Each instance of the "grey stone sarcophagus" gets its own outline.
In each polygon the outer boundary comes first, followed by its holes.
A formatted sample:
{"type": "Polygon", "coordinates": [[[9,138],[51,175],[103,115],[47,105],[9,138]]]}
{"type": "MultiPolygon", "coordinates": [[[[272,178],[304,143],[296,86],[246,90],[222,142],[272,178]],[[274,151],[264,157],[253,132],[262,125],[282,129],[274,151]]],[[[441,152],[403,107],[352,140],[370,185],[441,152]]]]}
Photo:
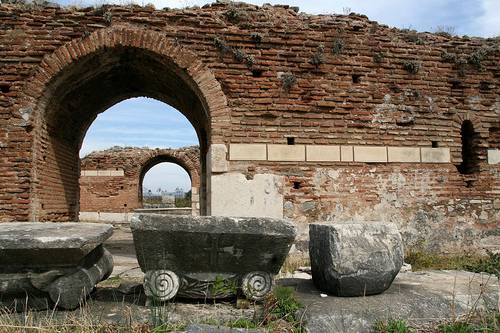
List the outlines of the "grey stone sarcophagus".
{"type": "Polygon", "coordinates": [[[261,300],[271,291],[273,278],[279,271],[288,253],[296,235],[295,229],[291,223],[280,219],[266,218],[245,218],[206,216],[201,217],[189,216],[174,216],[155,214],[137,214],[132,218],[131,225],[137,256],[141,269],[145,274],[144,287],[146,295],[151,299],[164,302],[176,296],[191,298],[222,298],[232,296],[240,289],[249,299],[261,300]]]}
{"type": "Polygon", "coordinates": [[[112,235],[112,225],[89,223],[40,223],[17,222],[13,223],[0,223],[0,306],[4,306],[18,310],[23,310],[26,306],[31,308],[40,309],[56,306],[66,309],[73,309],[79,306],[85,298],[94,288],[97,283],[105,279],[111,274],[113,267],[113,261],[112,256],[101,244],[112,235]]]}

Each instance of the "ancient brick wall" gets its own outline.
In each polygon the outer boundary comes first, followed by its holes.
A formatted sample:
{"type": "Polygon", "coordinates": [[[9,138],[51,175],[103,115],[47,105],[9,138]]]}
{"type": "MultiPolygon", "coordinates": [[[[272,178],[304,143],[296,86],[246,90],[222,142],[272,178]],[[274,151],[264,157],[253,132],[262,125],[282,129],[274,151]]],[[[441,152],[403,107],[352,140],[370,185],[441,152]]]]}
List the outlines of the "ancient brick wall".
{"type": "Polygon", "coordinates": [[[192,207],[193,214],[199,215],[200,207],[199,195],[200,191],[200,155],[198,147],[190,147],[175,149],[154,149],[130,147],[116,147],[105,150],[93,152],[81,160],[80,193],[80,212],[99,212],[128,213],[142,207],[142,181],[148,170],[159,163],[168,162],[177,164],[186,170],[191,179],[192,207]]]}
{"type": "Polygon", "coordinates": [[[451,251],[470,246],[498,246],[500,182],[499,151],[500,103],[498,82],[499,60],[498,40],[424,33],[389,28],[360,15],[305,15],[290,7],[216,4],[199,8],[176,10],[156,10],[152,7],[120,6],[79,9],[0,5],[0,134],[1,220],[66,220],[76,218],[78,210],[78,151],[84,133],[97,114],[118,101],[135,96],[147,96],[167,102],[184,113],[196,129],[200,140],[201,183],[208,182],[207,204],[214,212],[223,213],[240,206],[238,214],[268,214],[293,218],[305,240],[309,221],[371,220],[381,219],[399,224],[408,245],[451,251]]]}

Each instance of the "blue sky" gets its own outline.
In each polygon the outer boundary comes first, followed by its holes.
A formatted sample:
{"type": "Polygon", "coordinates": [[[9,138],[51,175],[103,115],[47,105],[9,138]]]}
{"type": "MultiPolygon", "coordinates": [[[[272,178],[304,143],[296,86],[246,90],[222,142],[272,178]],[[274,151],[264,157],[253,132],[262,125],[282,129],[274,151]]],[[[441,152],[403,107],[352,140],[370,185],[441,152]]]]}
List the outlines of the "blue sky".
{"type": "MultiPolygon", "coordinates": [[[[348,8],[354,12],[365,14],[371,19],[390,26],[415,29],[419,31],[435,31],[438,26],[453,27],[455,34],[472,36],[491,37],[500,35],[500,0],[348,0],[283,0],[279,1],[266,0],[262,1],[245,1],[251,3],[260,5],[264,3],[297,5],[303,12],[318,14],[342,13],[348,8]]],[[[117,145],[126,146],[170,147],[174,148],[198,144],[197,136],[192,126],[182,114],[166,104],[147,98],[134,98],[117,104],[98,116],[88,131],[79,156],[83,156],[92,151],[104,149],[117,145]]],[[[151,169],[144,179],[144,186],[153,189],[160,187],[171,191],[176,187],[181,187],[187,190],[190,188],[190,181],[186,172],[178,166],[168,163],[162,163],[151,169]]],[[[151,1],[132,1],[139,4],[153,3],[157,8],[170,7],[181,7],[206,4],[208,1],[186,0],[155,0],[151,1]]],[[[59,4],[84,6],[111,3],[123,4],[132,2],[127,0],[98,1],[76,0],[58,0],[59,4]]]]}

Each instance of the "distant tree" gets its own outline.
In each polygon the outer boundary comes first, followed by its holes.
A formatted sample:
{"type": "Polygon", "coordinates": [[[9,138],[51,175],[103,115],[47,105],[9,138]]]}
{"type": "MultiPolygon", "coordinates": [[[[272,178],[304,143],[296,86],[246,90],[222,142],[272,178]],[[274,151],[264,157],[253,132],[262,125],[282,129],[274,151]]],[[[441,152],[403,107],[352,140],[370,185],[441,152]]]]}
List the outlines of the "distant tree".
{"type": "Polygon", "coordinates": [[[191,190],[187,192],[186,192],[183,197],[176,197],[175,200],[175,206],[179,208],[182,207],[191,207],[192,202],[191,201],[191,190]]]}
{"type": "Polygon", "coordinates": [[[451,36],[455,35],[455,28],[454,26],[444,25],[438,25],[435,29],[434,33],[447,36],[451,36]]]}

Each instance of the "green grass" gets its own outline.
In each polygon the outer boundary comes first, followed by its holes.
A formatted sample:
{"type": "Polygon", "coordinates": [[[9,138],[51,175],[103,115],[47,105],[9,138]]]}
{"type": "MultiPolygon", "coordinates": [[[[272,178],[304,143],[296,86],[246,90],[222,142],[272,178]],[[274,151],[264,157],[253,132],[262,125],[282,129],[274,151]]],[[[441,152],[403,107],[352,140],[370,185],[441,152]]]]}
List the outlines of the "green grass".
{"type": "Polygon", "coordinates": [[[441,325],[439,328],[442,333],[474,333],[472,326],[466,323],[460,322],[456,322],[454,323],[441,325]]]}
{"type": "Polygon", "coordinates": [[[270,313],[278,318],[283,319],[287,321],[294,321],[296,311],[300,309],[301,305],[294,296],[294,290],[289,287],[277,287],[274,291],[272,300],[273,304],[270,309],[270,313]]]}
{"type": "Polygon", "coordinates": [[[413,333],[414,331],[410,329],[405,321],[396,319],[391,319],[386,322],[378,322],[374,324],[373,329],[373,333],[413,333]]]}
{"type": "Polygon", "coordinates": [[[100,284],[97,284],[101,287],[118,287],[122,281],[122,280],[120,276],[112,276],[105,280],[98,283],[100,284]]]}
{"type": "Polygon", "coordinates": [[[287,323],[288,332],[299,333],[306,332],[301,319],[296,318],[297,312],[302,306],[295,296],[293,287],[277,286],[273,291],[273,292],[267,299],[264,305],[264,313],[263,326],[268,328],[272,331],[277,330],[277,326],[283,327],[283,322],[287,323]]]}
{"type": "Polygon", "coordinates": [[[408,250],[404,260],[412,265],[412,270],[418,271],[419,270],[431,269],[448,270],[464,270],[474,272],[486,272],[500,277],[500,253],[495,253],[488,251],[486,256],[481,256],[469,253],[449,255],[438,254],[416,250],[408,250]]]}
{"type": "Polygon", "coordinates": [[[244,318],[240,318],[240,319],[235,320],[226,324],[226,326],[233,328],[237,328],[254,329],[259,327],[259,324],[252,320],[244,318]]]}
{"type": "Polygon", "coordinates": [[[250,329],[263,328],[273,332],[306,333],[302,320],[296,318],[297,312],[302,306],[295,297],[294,289],[289,287],[277,286],[265,301],[262,318],[256,319],[258,318],[250,319],[242,318],[229,322],[224,323],[224,325],[233,328],[241,328],[250,329]]]}
{"type": "Polygon", "coordinates": [[[496,333],[500,332],[500,312],[498,309],[497,311],[483,312],[478,312],[464,320],[458,320],[454,322],[450,323],[445,323],[438,326],[439,333],[496,333]]]}
{"type": "Polygon", "coordinates": [[[164,324],[155,328],[150,332],[153,333],[163,333],[176,332],[183,331],[186,327],[187,325],[184,323],[178,323],[174,324],[170,323],[171,324],[164,324]]]}

